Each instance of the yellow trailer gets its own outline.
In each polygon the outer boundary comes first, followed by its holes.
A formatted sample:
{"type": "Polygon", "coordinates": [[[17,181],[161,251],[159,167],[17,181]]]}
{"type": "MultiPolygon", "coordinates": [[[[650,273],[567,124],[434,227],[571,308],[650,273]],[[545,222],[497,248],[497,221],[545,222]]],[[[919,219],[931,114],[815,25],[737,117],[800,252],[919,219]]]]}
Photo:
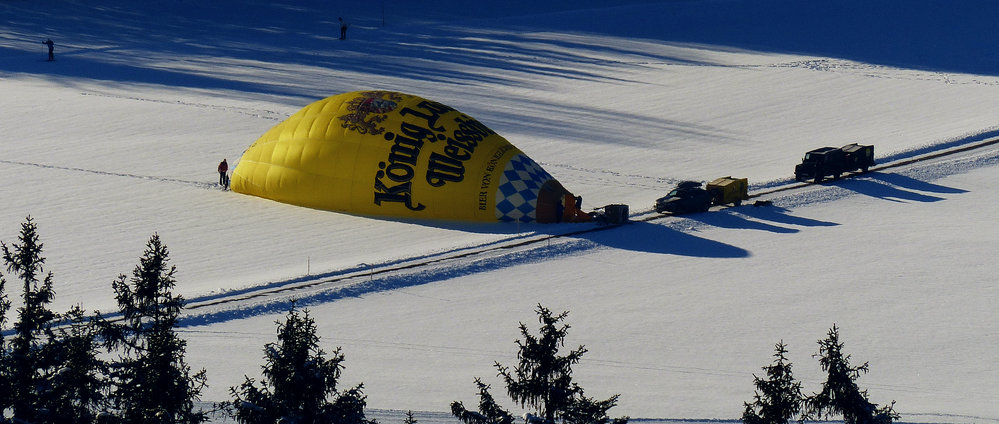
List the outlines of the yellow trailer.
{"type": "Polygon", "coordinates": [[[708,183],[706,187],[707,191],[712,194],[712,203],[718,205],[731,203],[737,206],[741,205],[742,201],[749,199],[748,192],[748,178],[733,178],[729,176],[716,179],[708,183]]]}

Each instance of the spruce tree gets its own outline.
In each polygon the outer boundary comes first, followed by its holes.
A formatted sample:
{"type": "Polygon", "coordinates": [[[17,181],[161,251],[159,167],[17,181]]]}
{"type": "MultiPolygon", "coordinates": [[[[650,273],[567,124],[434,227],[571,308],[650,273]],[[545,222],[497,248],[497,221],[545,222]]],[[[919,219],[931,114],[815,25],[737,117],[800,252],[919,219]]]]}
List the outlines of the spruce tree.
{"type": "Polygon", "coordinates": [[[569,314],[565,311],[555,317],[549,309],[539,305],[537,310],[541,326],[539,336],[534,336],[522,322],[520,328],[523,339],[515,341],[519,348],[517,357],[519,362],[512,373],[509,368],[496,363],[495,365],[506,385],[509,396],[522,407],[529,406],[537,410],[539,416],[550,422],[554,420],[571,405],[578,391],[572,380],[572,366],[576,364],[587,350],[583,345],[563,356],[558,356],[559,349],[563,344],[570,326],[563,324],[560,328],[559,324],[569,314]]]}
{"type": "Polygon", "coordinates": [[[112,366],[111,374],[115,388],[111,396],[113,421],[124,423],[199,423],[207,421],[207,415],[193,406],[198,399],[206,381],[204,369],[193,374],[184,360],[186,344],[176,333],[177,322],[184,305],[184,298],[174,293],[176,267],[169,264],[168,250],[155,233],[146,244],[146,250],[129,278],[121,274],[113,285],[122,319],[107,332],[109,345],[119,353],[118,359],[112,366]]]}
{"type": "Polygon", "coordinates": [[[9,368],[10,361],[7,347],[4,338],[4,332],[6,332],[6,315],[11,305],[5,291],[6,282],[1,272],[0,275],[0,423],[5,423],[6,419],[2,416],[2,411],[12,407],[11,400],[12,387],[10,383],[9,368]]]}
{"type": "Polygon", "coordinates": [[[616,405],[619,395],[616,394],[605,400],[599,401],[595,399],[584,396],[582,389],[577,387],[578,391],[578,395],[563,414],[563,422],[566,424],[606,424],[610,423],[619,424],[627,424],[628,418],[612,418],[607,415],[608,410],[616,405]]]}
{"type": "Polygon", "coordinates": [[[839,340],[838,328],[835,324],[829,331],[826,338],[818,341],[820,363],[823,371],[827,372],[827,377],[820,392],[813,395],[806,400],[806,410],[810,417],[821,418],[836,414],[842,415],[845,424],[886,424],[898,419],[899,415],[893,410],[894,402],[890,405],[880,408],[868,400],[867,391],[859,388],[856,382],[860,375],[868,373],[868,362],[858,366],[850,366],[850,355],[843,353],[843,344],[839,340]]]}
{"type": "Polygon", "coordinates": [[[49,342],[55,337],[52,329],[56,315],[48,308],[54,297],[52,285],[53,278],[50,272],[41,281],[38,277],[44,273],[43,265],[45,260],[42,254],[42,244],[37,233],[37,226],[29,215],[22,225],[18,242],[9,247],[0,241],[7,270],[17,276],[23,283],[22,301],[14,327],[14,334],[9,344],[8,374],[10,387],[9,396],[14,421],[34,422],[54,422],[46,401],[51,398],[49,379],[54,365],[53,347],[49,342]]]}
{"type": "MultiPolygon", "coordinates": [[[[3,257],[9,271],[14,273],[23,281],[23,304],[18,310],[18,320],[14,326],[15,334],[0,359],[0,411],[11,408],[14,422],[51,423],[92,423],[102,406],[104,388],[99,365],[95,322],[100,316],[84,320],[83,310],[78,306],[61,315],[53,313],[48,307],[54,297],[51,273],[46,274],[42,281],[44,259],[36,225],[29,216],[23,224],[18,243],[9,247],[2,243],[3,257]]],[[[0,324],[5,323],[5,315],[10,305],[4,293],[5,282],[0,275],[0,324]]]]}
{"type": "Polygon", "coordinates": [[[470,411],[459,401],[452,402],[451,407],[452,414],[457,418],[466,424],[513,424],[515,420],[514,416],[509,412],[497,404],[494,398],[489,391],[490,386],[482,382],[480,378],[475,378],[475,383],[479,391],[479,400],[478,411],[470,411]]]}
{"type": "Polygon", "coordinates": [[[99,313],[88,318],[81,307],[75,306],[62,316],[62,324],[57,330],[56,338],[52,342],[56,348],[56,367],[51,379],[52,397],[48,403],[54,417],[58,417],[58,422],[93,423],[106,407],[106,393],[108,386],[105,376],[108,370],[107,365],[100,355],[98,334],[103,320],[99,313]]]}
{"type": "MultiPolygon", "coordinates": [[[[537,411],[537,415],[528,414],[529,420],[547,423],[562,422],[566,424],[602,424],[610,422],[625,424],[628,417],[613,419],[607,416],[607,411],[617,404],[618,394],[601,402],[584,396],[583,389],[572,381],[572,368],[587,350],[582,345],[563,356],[559,356],[559,349],[564,346],[564,340],[570,327],[562,323],[568,312],[555,315],[548,309],[539,304],[536,311],[541,325],[538,336],[533,335],[524,323],[520,323],[520,329],[523,340],[517,340],[519,363],[513,370],[496,362],[495,365],[507,388],[507,392],[511,399],[523,408],[529,407],[537,411]]],[[[467,424],[500,423],[506,424],[511,415],[497,405],[488,391],[488,386],[476,379],[480,392],[480,412],[469,411],[459,402],[452,402],[452,414],[467,424]]]]}
{"type": "Polygon", "coordinates": [[[239,387],[229,388],[234,399],[222,405],[238,422],[246,424],[258,424],[282,422],[304,424],[334,423],[341,424],[374,424],[364,416],[365,399],[361,384],[343,391],[338,390],[337,386],[343,367],[344,356],[339,347],[328,357],[320,347],[320,340],[316,332],[315,322],[308,312],[299,313],[293,305],[284,322],[277,321],[277,342],[265,344],[265,363],[262,367],[264,379],[258,386],[254,380],[247,377],[239,387]]]}
{"type": "Polygon", "coordinates": [[[801,411],[804,396],[801,390],[801,383],[795,380],[792,373],[792,366],[786,356],[787,352],[786,345],[781,341],[775,345],[774,363],[761,369],[766,370],[767,380],[754,375],[754,384],[757,389],[752,403],[745,403],[745,409],[742,419],[743,423],[750,424],[785,424],[801,411]]]}

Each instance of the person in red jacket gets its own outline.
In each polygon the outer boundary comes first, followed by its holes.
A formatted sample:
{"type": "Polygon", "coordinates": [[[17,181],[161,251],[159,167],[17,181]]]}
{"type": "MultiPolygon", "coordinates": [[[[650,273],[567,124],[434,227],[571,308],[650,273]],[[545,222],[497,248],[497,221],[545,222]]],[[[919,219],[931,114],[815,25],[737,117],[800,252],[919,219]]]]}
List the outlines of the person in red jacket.
{"type": "Polygon", "coordinates": [[[220,186],[224,189],[228,189],[229,184],[229,180],[227,175],[228,167],[227,160],[223,158],[223,161],[219,163],[218,168],[219,176],[220,180],[219,181],[220,186]]]}

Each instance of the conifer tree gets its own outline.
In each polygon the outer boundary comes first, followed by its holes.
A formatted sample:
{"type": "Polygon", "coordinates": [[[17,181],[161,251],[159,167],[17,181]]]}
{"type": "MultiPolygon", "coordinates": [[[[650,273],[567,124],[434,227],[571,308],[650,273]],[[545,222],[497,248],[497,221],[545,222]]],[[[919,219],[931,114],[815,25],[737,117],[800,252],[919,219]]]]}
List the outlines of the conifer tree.
{"type": "Polygon", "coordinates": [[[184,304],[184,298],[174,293],[176,267],[169,264],[168,250],[155,233],[146,244],[146,250],[129,278],[121,274],[113,285],[122,319],[121,323],[111,326],[107,333],[109,345],[119,353],[119,357],[112,367],[111,374],[115,388],[111,396],[114,421],[125,423],[200,423],[207,420],[207,414],[195,409],[194,402],[198,400],[206,379],[204,369],[193,374],[184,360],[186,344],[176,333],[178,318],[184,304]]]}
{"type": "Polygon", "coordinates": [[[470,411],[459,401],[452,402],[451,407],[452,414],[457,418],[466,424],[513,424],[515,420],[514,416],[509,412],[497,404],[494,398],[489,391],[490,386],[482,382],[480,378],[475,378],[475,383],[478,387],[480,400],[478,407],[478,411],[470,411]]]}
{"type": "Polygon", "coordinates": [[[619,424],[625,424],[629,418],[611,418],[607,415],[607,411],[616,405],[619,395],[615,394],[610,398],[600,401],[584,396],[582,389],[577,387],[578,391],[578,395],[563,414],[563,420],[565,424],[606,424],[610,423],[619,424]]]}
{"type": "Polygon", "coordinates": [[[56,348],[56,366],[50,382],[52,397],[48,403],[54,417],[58,417],[58,422],[93,423],[106,407],[107,374],[107,365],[99,353],[98,333],[103,319],[99,313],[87,318],[81,306],[74,306],[71,310],[62,316],[62,324],[57,330],[56,338],[51,342],[56,348]]]}
{"type": "Polygon", "coordinates": [[[51,272],[40,281],[38,277],[44,273],[43,265],[45,260],[42,254],[42,244],[37,233],[37,226],[29,215],[22,225],[18,243],[13,244],[9,247],[0,241],[7,270],[17,276],[23,282],[22,305],[18,309],[18,316],[14,326],[14,334],[9,344],[8,374],[10,381],[9,401],[14,421],[35,422],[53,422],[46,402],[50,397],[48,379],[54,364],[53,348],[48,342],[54,338],[52,327],[56,315],[48,307],[54,297],[51,272]]]}
{"type": "Polygon", "coordinates": [[[750,424],[785,424],[801,411],[804,396],[801,390],[801,383],[795,380],[792,373],[792,366],[786,357],[787,351],[786,346],[781,340],[775,347],[774,362],[770,365],[762,368],[767,373],[767,380],[754,375],[754,384],[757,389],[752,403],[745,403],[745,409],[742,419],[743,423],[750,424]]]}
{"type": "MultiPolygon", "coordinates": [[[[99,316],[85,321],[83,312],[79,305],[63,315],[53,313],[48,307],[54,297],[51,272],[42,281],[37,280],[43,273],[44,259],[36,225],[29,216],[23,224],[18,243],[9,247],[2,243],[3,257],[9,271],[14,273],[23,281],[23,304],[18,310],[18,320],[15,324],[15,334],[0,361],[0,410],[11,408],[14,422],[53,423],[73,422],[82,424],[94,421],[101,406],[103,386],[101,380],[95,335],[96,327],[93,323],[99,316]]],[[[0,324],[5,323],[5,315],[10,305],[3,292],[5,283],[0,275],[0,324]]]]}
{"type": "MultiPolygon", "coordinates": [[[[3,333],[7,330],[6,325],[6,315],[11,305],[5,291],[6,282],[1,272],[0,275],[0,412],[12,407],[11,400],[12,387],[10,383],[9,370],[9,357],[3,333]]],[[[6,422],[5,418],[0,413],[0,423],[6,422]]]]}
{"type": "MultiPolygon", "coordinates": [[[[572,368],[587,350],[582,345],[563,356],[559,356],[559,350],[563,345],[570,326],[561,323],[567,317],[568,311],[554,316],[551,311],[539,304],[536,311],[541,325],[538,337],[532,334],[522,322],[520,328],[523,340],[517,340],[519,363],[513,370],[496,362],[495,366],[507,387],[507,392],[511,399],[523,408],[529,407],[537,411],[537,415],[528,414],[529,421],[549,423],[562,422],[566,424],[602,424],[610,422],[621,424],[627,423],[627,417],[611,419],[606,412],[616,404],[619,395],[600,401],[585,397],[582,388],[572,381],[572,368]]],[[[452,414],[467,424],[499,423],[506,424],[512,416],[497,405],[488,391],[488,387],[476,378],[480,391],[480,412],[469,411],[459,402],[452,402],[452,414]]]]}
{"type": "Polygon", "coordinates": [[[570,326],[563,324],[560,328],[559,324],[569,314],[565,311],[555,317],[549,309],[539,305],[537,310],[541,326],[539,336],[534,336],[522,322],[519,329],[524,340],[517,340],[519,362],[512,373],[509,368],[496,363],[495,365],[506,385],[508,393],[512,399],[523,407],[528,406],[535,408],[546,421],[553,421],[572,404],[578,391],[572,380],[572,366],[576,364],[587,350],[583,345],[563,356],[558,356],[559,349],[563,344],[570,326]]]}
{"type": "Polygon", "coordinates": [[[858,366],[850,366],[850,356],[843,353],[843,344],[839,340],[838,328],[834,325],[829,331],[826,338],[818,341],[820,347],[818,356],[823,371],[827,372],[827,380],[823,383],[821,391],[806,399],[806,411],[810,416],[815,413],[815,418],[828,417],[834,414],[842,415],[845,424],[886,424],[898,419],[899,415],[893,410],[894,402],[890,405],[881,408],[869,401],[866,390],[860,390],[856,382],[860,375],[868,372],[868,362],[858,366]]]}
{"type": "Polygon", "coordinates": [[[265,344],[265,363],[262,367],[264,379],[258,387],[255,381],[247,376],[239,388],[230,388],[233,400],[222,405],[238,422],[246,424],[258,424],[282,422],[305,424],[332,423],[345,424],[374,424],[364,416],[365,398],[362,392],[362,384],[343,391],[338,390],[337,386],[343,367],[344,356],[339,347],[328,357],[321,348],[314,321],[307,310],[300,314],[293,305],[284,322],[277,321],[277,342],[265,344]]]}

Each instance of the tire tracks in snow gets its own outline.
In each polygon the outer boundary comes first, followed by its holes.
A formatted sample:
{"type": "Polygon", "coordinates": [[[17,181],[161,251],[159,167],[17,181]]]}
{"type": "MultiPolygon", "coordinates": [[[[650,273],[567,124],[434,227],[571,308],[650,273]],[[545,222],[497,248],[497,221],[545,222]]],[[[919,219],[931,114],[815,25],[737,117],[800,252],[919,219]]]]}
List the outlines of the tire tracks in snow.
{"type": "MultiPolygon", "coordinates": [[[[595,243],[576,236],[611,230],[621,225],[579,224],[585,227],[557,233],[521,233],[488,243],[429,254],[403,258],[378,264],[367,264],[317,275],[265,283],[239,290],[189,299],[181,326],[197,326],[286,311],[293,302],[305,306],[331,302],[339,299],[392,290],[399,290],[419,285],[522,264],[539,262],[562,256],[574,255],[600,247],[595,243]]],[[[839,180],[827,180],[821,183],[798,182],[791,178],[769,182],[755,188],[749,199],[765,200],[808,193],[811,189],[836,188],[840,181],[941,159],[957,157],[999,145],[999,130],[991,130],[948,142],[889,155],[883,158],[867,173],[848,173],[839,180]]],[[[658,214],[650,207],[632,212],[629,220],[636,222],[676,221],[685,223],[684,218],[658,214]]],[[[968,167],[994,165],[995,159],[978,163],[970,163],[961,169],[943,170],[945,174],[959,172],[968,167]]],[[[730,208],[716,206],[711,209],[717,211],[730,208]]],[[[691,231],[679,227],[678,231],[691,231]]],[[[805,198],[804,203],[814,202],[805,198]]]]}
{"type": "MultiPolygon", "coordinates": [[[[396,290],[436,281],[574,254],[597,248],[598,244],[576,237],[585,234],[614,229],[619,225],[581,224],[569,231],[554,233],[518,233],[484,244],[401,258],[391,261],[337,270],[321,274],[262,283],[243,289],[190,298],[185,309],[184,326],[205,325],[264,314],[285,312],[293,301],[305,305],[316,304],[383,291],[396,290]]],[[[877,159],[881,163],[871,168],[869,172],[880,172],[972,152],[999,145],[999,129],[993,129],[954,140],[893,154],[877,159]]],[[[218,190],[217,184],[209,182],[20,161],[0,159],[1,164],[26,166],[185,185],[201,189],[218,190]]],[[[838,180],[828,180],[822,183],[797,182],[792,177],[752,186],[751,199],[764,200],[806,191],[810,188],[835,187],[838,180]]],[[[649,207],[633,211],[629,218],[634,222],[672,221],[687,222],[683,218],[659,214],[649,207]]],[[[604,176],[636,178],[646,181],[654,177],[618,174],[611,171],[574,168],[574,170],[604,176]]],[[[673,225],[677,231],[692,231],[691,226],[673,225]]],[[[848,179],[867,174],[847,174],[841,179],[848,179]]],[[[715,211],[729,208],[716,206],[711,209],[715,211]]]]}

